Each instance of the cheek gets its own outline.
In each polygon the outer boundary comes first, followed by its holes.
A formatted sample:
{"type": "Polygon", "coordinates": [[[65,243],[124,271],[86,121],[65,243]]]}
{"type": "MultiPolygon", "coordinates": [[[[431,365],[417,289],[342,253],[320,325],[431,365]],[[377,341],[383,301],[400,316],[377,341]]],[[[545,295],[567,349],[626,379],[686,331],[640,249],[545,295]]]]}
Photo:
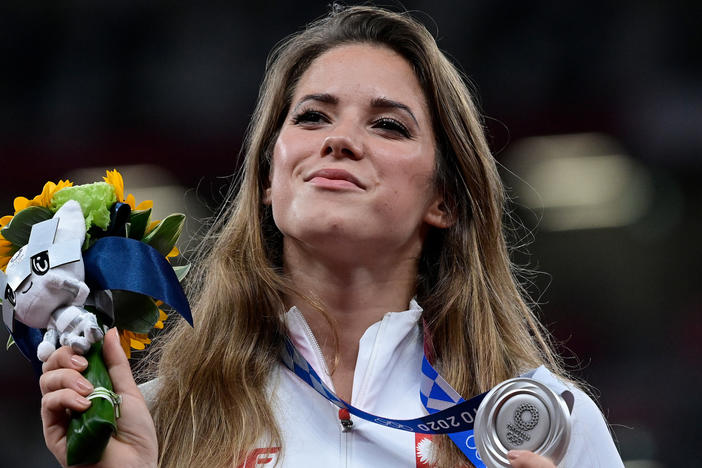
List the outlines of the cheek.
{"type": "Polygon", "coordinates": [[[385,165],[382,171],[382,178],[390,182],[388,185],[399,196],[416,200],[428,197],[433,194],[435,171],[433,158],[417,157],[411,157],[385,165]]]}
{"type": "Polygon", "coordinates": [[[274,165],[279,164],[283,165],[290,164],[291,161],[304,155],[310,152],[314,136],[309,134],[309,132],[305,133],[298,129],[289,127],[284,127],[281,131],[274,146],[273,153],[273,157],[274,165]]]}
{"type": "Polygon", "coordinates": [[[284,169],[285,165],[284,162],[285,158],[281,154],[280,144],[276,140],[270,165],[270,170],[268,178],[268,187],[265,192],[264,199],[264,203],[269,205],[273,203],[273,198],[277,193],[279,189],[281,180],[281,173],[284,169]]]}
{"type": "Polygon", "coordinates": [[[289,178],[285,176],[286,168],[279,163],[274,170],[270,179],[270,185],[266,192],[265,202],[276,207],[289,198],[291,191],[289,178]]]}
{"type": "Polygon", "coordinates": [[[294,145],[290,144],[282,134],[275,143],[271,164],[271,175],[269,178],[272,191],[276,192],[281,188],[285,186],[296,163],[295,158],[296,153],[294,145]]]}

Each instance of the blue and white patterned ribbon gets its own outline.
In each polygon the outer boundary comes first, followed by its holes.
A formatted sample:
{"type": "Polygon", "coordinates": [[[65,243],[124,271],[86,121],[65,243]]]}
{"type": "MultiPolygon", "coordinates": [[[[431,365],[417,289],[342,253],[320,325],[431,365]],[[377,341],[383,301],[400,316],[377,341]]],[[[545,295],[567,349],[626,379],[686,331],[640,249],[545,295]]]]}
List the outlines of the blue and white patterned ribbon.
{"type": "MultiPolygon", "coordinates": [[[[420,398],[424,406],[429,413],[436,415],[451,408],[464,403],[465,401],[438,373],[430,363],[425,355],[422,362],[422,381],[420,391],[420,398]]],[[[476,468],[485,468],[477,449],[472,423],[470,429],[460,432],[454,432],[447,434],[458,448],[466,455],[476,468]]],[[[478,400],[475,409],[475,413],[487,392],[473,398],[468,401],[478,400]]]]}

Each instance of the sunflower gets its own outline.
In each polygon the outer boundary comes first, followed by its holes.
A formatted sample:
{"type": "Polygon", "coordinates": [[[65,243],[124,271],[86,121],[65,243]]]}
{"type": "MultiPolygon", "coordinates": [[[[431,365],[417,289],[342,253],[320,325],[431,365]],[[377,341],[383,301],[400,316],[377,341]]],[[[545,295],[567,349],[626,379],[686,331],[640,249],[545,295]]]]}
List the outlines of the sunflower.
{"type": "Polygon", "coordinates": [[[127,330],[119,330],[120,343],[125,353],[127,358],[131,358],[131,349],[141,350],[145,349],[146,345],[151,343],[151,341],[146,333],[137,333],[127,330]]]}
{"type": "Polygon", "coordinates": [[[61,180],[56,184],[50,181],[45,184],[43,188],[42,193],[30,200],[25,197],[16,197],[14,201],[15,216],[20,211],[28,207],[32,206],[49,207],[52,199],[55,193],[64,188],[73,186],[72,182],[68,180],[61,180]]]}
{"type": "Polygon", "coordinates": [[[159,329],[163,329],[164,326],[163,321],[165,321],[168,317],[168,316],[160,307],[164,304],[161,300],[157,301],[156,300],[156,304],[159,308],[159,318],[157,322],[155,323],[154,328],[159,329]]]}
{"type": "Polygon", "coordinates": [[[132,194],[128,194],[126,198],[124,196],[124,184],[122,175],[116,170],[106,171],[106,175],[103,179],[105,182],[113,186],[118,201],[129,205],[132,210],[142,210],[151,209],[153,206],[153,200],[146,200],[136,205],[135,198],[132,194]]]}
{"type": "MultiPolygon", "coordinates": [[[[14,210],[14,215],[8,215],[0,218],[0,229],[4,228],[13,218],[18,213],[26,208],[33,206],[45,207],[49,207],[54,194],[64,188],[73,186],[72,182],[68,180],[59,180],[59,183],[47,182],[44,186],[41,193],[30,200],[25,197],[16,197],[13,204],[14,210]]],[[[0,269],[4,271],[12,256],[20,246],[16,246],[6,239],[0,234],[0,269]]]]}
{"type": "MultiPolygon", "coordinates": [[[[4,238],[0,232],[0,270],[5,271],[7,265],[12,256],[17,249],[12,243],[4,238]]],[[[10,215],[0,218],[0,231],[12,218],[10,215]]]]}

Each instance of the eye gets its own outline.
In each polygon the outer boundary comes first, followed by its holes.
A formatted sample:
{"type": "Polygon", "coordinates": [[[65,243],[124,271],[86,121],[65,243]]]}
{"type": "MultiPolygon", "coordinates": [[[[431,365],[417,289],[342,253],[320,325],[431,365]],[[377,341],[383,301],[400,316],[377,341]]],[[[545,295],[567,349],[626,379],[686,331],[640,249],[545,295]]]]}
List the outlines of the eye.
{"type": "Polygon", "coordinates": [[[12,306],[15,306],[16,304],[14,291],[12,289],[9,285],[6,285],[5,294],[4,293],[4,298],[9,301],[12,306]]]}
{"type": "Polygon", "coordinates": [[[32,271],[38,275],[44,275],[50,268],[49,260],[48,251],[43,251],[31,257],[31,265],[32,271]]]}
{"type": "Polygon", "coordinates": [[[411,138],[409,131],[405,125],[395,119],[384,117],[373,122],[373,128],[376,128],[396,133],[401,135],[406,138],[411,138]]]}
{"type": "Polygon", "coordinates": [[[293,122],[295,125],[306,124],[315,124],[328,123],[329,119],[321,112],[313,110],[304,110],[297,114],[293,118],[293,122]]]}

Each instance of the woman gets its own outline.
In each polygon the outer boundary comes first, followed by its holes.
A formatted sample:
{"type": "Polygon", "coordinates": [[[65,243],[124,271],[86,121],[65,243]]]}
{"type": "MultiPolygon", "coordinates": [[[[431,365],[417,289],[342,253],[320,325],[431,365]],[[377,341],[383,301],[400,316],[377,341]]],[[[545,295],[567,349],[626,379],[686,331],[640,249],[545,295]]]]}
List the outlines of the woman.
{"type": "MultiPolygon", "coordinates": [[[[369,7],[338,9],[281,44],[272,54],[244,147],[245,164],[231,202],[212,229],[192,283],[195,314],[195,331],[180,323],[163,345],[156,381],[146,387],[153,423],[111,331],[106,338],[105,353],[118,392],[124,396],[118,434],[107,448],[102,465],[171,466],[343,466],[460,466],[469,462],[446,436],[434,436],[427,452],[418,453],[418,436],[351,418],[351,431],[344,432],[337,409],[282,366],[279,356],[286,335],[339,397],[369,412],[395,418],[412,418],[425,414],[418,397],[421,358],[425,347],[442,376],[465,398],[484,392],[501,382],[545,363],[555,375],[564,375],[542,329],[527,306],[511,270],[502,230],[503,190],[476,111],[461,76],[439,50],[429,32],[408,16],[369,7]]],[[[77,373],[86,363],[63,347],[44,365],[42,411],[47,444],[60,461],[65,461],[65,409],[84,410],[90,387],[77,373]]],[[[571,466],[618,466],[622,465],[597,407],[580,391],[575,389],[574,437],[564,462],[571,466]]],[[[554,466],[549,460],[527,452],[514,452],[512,466],[554,466]]]]}

